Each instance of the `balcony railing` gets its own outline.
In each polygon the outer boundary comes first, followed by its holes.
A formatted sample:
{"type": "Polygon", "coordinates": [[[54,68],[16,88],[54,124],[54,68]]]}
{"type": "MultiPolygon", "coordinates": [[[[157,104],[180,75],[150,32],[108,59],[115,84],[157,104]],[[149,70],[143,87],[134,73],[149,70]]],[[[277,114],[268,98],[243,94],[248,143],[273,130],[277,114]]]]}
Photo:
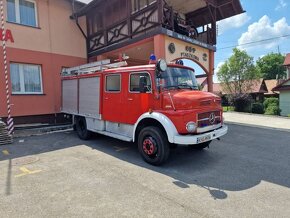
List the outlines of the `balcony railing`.
{"type": "Polygon", "coordinates": [[[178,33],[195,39],[204,43],[212,45],[215,44],[215,31],[208,27],[202,30],[201,31],[199,27],[199,32],[190,22],[183,19],[175,12],[173,8],[168,5],[162,0],[157,0],[139,11],[131,13],[124,19],[119,21],[112,25],[94,32],[90,31],[88,38],[87,44],[88,50],[88,55],[102,48],[121,42],[141,36],[144,36],[153,30],[159,27],[163,27],[178,33]]]}

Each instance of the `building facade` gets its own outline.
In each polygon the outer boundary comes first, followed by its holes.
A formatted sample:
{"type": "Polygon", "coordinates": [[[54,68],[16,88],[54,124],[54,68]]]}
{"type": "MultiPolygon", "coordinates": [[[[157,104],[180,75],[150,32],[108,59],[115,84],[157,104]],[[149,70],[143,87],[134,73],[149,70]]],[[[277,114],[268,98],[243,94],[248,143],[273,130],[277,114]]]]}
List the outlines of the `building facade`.
{"type": "MultiPolygon", "coordinates": [[[[74,21],[70,17],[72,13],[72,1],[66,0],[6,0],[4,5],[6,22],[5,25],[5,40],[7,44],[7,48],[8,68],[11,99],[11,107],[12,115],[16,123],[39,122],[44,122],[53,123],[57,121],[61,106],[61,92],[60,73],[63,68],[79,65],[87,62],[86,42],[84,37],[74,21]]],[[[2,57],[3,53],[1,47],[0,74],[0,117],[7,118],[6,92],[5,87],[3,59],[2,57]]],[[[82,27],[86,25],[85,20],[81,19],[79,22],[82,27]]],[[[82,7],[82,4],[76,3],[75,7],[82,7]]]]}
{"type": "Polygon", "coordinates": [[[284,64],[283,65],[285,66],[287,74],[287,76],[286,80],[278,85],[274,88],[273,87],[273,92],[279,92],[279,105],[281,112],[280,111],[281,116],[290,116],[290,53],[288,53],[285,58],[284,64]]]}
{"type": "Polygon", "coordinates": [[[180,59],[188,59],[193,61],[203,69],[208,81],[208,91],[213,91],[214,58],[214,54],[216,50],[217,34],[217,22],[244,12],[239,0],[132,0],[113,0],[109,1],[103,0],[94,0],[73,15],[77,18],[87,17],[87,26],[86,30],[88,55],[89,60],[116,59],[124,54],[130,57],[129,62],[130,65],[147,64],[149,55],[154,53],[157,58],[162,58],[169,62],[174,62],[180,59]]]}
{"type": "MultiPolygon", "coordinates": [[[[148,64],[150,54],[154,54],[158,58],[163,58],[170,62],[182,59],[189,59],[195,62],[203,69],[207,79],[208,91],[213,91],[214,57],[217,32],[216,22],[234,16],[243,12],[240,0],[112,0],[95,0],[85,5],[73,0],[4,0],[5,4],[6,31],[5,40],[8,46],[7,50],[12,114],[16,123],[46,122],[51,123],[57,122],[61,112],[61,82],[60,73],[63,68],[74,66],[93,61],[107,59],[114,61],[125,55],[130,57],[127,64],[132,65],[148,64]]],[[[7,118],[7,111],[3,61],[0,61],[0,117],[7,118]]]]}

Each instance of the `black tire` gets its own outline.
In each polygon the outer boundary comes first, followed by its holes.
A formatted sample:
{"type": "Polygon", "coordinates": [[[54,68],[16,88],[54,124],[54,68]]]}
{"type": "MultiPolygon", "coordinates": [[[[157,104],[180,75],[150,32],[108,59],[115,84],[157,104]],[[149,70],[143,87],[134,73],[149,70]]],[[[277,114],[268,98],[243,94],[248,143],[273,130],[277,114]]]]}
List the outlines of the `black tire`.
{"type": "Polygon", "coordinates": [[[190,145],[190,147],[195,149],[198,150],[202,150],[206,148],[206,147],[210,147],[209,146],[212,141],[208,141],[203,143],[192,145],[190,145]]]}
{"type": "Polygon", "coordinates": [[[169,144],[167,138],[167,137],[163,132],[163,131],[156,127],[151,126],[147,127],[146,127],[140,131],[138,138],[138,148],[139,152],[144,160],[148,163],[154,165],[160,165],[162,164],[168,159],[170,151],[169,144]]]}
{"type": "Polygon", "coordinates": [[[92,132],[87,129],[86,119],[83,117],[77,117],[75,118],[76,130],[78,135],[80,139],[87,140],[91,138],[92,134],[92,132]]]}

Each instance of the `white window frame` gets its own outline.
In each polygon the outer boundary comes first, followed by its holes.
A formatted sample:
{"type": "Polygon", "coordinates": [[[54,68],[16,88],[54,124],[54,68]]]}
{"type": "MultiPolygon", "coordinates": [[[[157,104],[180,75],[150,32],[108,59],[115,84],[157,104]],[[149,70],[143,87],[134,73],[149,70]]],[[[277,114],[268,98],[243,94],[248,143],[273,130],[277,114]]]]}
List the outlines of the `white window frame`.
{"type": "MultiPolygon", "coordinates": [[[[38,27],[38,19],[37,4],[35,0],[26,0],[24,1],[30,2],[34,4],[35,16],[35,24],[37,25],[33,26],[33,25],[22,24],[20,18],[20,5],[19,0],[15,0],[15,12],[16,20],[15,22],[11,21],[8,20],[8,11],[7,13],[7,19],[6,19],[8,22],[15,23],[26,26],[37,27],[38,27]]],[[[7,9],[8,10],[8,6],[7,9]]]]}
{"type": "MultiPolygon", "coordinates": [[[[15,64],[19,65],[19,72],[20,87],[20,91],[16,91],[11,90],[13,95],[18,95],[16,94],[25,95],[39,95],[43,94],[43,90],[42,73],[42,66],[38,64],[32,64],[20,63],[12,62],[9,64],[15,64]],[[24,74],[23,67],[20,67],[22,65],[38,66],[39,67],[40,83],[40,92],[27,92],[25,91],[25,87],[24,74]]],[[[12,85],[12,80],[11,83],[12,85]]]]}

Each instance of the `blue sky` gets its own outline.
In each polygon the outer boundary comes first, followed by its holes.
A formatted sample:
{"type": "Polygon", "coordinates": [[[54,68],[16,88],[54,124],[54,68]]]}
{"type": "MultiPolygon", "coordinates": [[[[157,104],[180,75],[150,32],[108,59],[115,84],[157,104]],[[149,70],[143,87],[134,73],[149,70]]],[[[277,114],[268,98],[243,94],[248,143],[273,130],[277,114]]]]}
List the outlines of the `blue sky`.
{"type": "Polygon", "coordinates": [[[271,52],[278,52],[278,48],[282,54],[290,53],[290,0],[264,0],[266,1],[259,0],[255,1],[249,0],[241,0],[242,5],[246,13],[227,19],[219,23],[219,31],[215,61],[216,69],[232,54],[232,48],[227,48],[227,47],[240,45],[239,48],[244,49],[252,56],[256,59],[271,52]],[[244,44],[263,40],[273,38],[276,39],[259,42],[248,45],[242,45],[244,44]],[[286,37],[281,37],[281,36],[289,35],[286,37]]]}
{"type": "MultiPolygon", "coordinates": [[[[241,49],[245,49],[249,55],[253,56],[255,60],[271,52],[278,52],[278,48],[282,54],[290,53],[290,0],[241,0],[243,8],[246,12],[231,18],[226,19],[218,23],[217,51],[215,55],[215,75],[220,66],[231,56],[233,47],[237,46],[241,49]],[[268,41],[254,43],[262,40],[266,40],[268,41]],[[247,45],[243,45],[246,43],[252,43],[254,44],[247,45]],[[268,40],[266,39],[276,38],[272,40],[268,40]],[[286,37],[281,37],[281,36],[289,35],[286,37]]],[[[194,64],[193,66],[198,74],[202,70],[194,64]]],[[[91,0],[81,0],[88,3],[91,0]]],[[[215,77],[215,81],[217,81],[216,76],[215,77]]]]}

